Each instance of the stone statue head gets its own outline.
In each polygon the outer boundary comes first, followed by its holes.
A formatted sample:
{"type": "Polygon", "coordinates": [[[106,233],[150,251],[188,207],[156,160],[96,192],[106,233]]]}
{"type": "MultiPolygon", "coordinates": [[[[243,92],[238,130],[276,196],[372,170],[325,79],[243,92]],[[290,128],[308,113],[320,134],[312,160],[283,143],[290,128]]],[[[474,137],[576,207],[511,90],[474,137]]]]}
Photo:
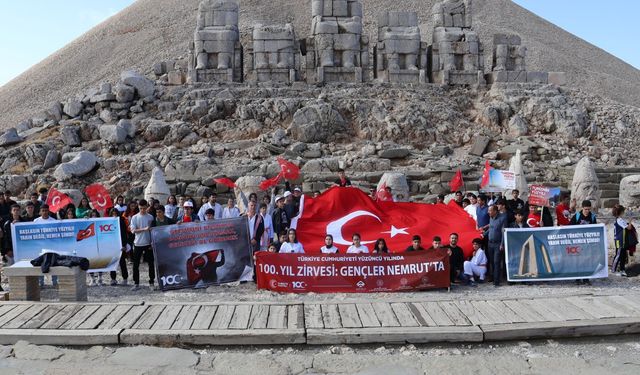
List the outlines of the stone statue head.
{"type": "Polygon", "coordinates": [[[626,207],[640,207],[640,175],[634,175],[623,178],[620,184],[620,191],[619,196],[620,200],[620,204],[626,207]]]}
{"type": "Polygon", "coordinates": [[[575,170],[571,186],[571,198],[576,200],[579,205],[582,201],[587,200],[591,201],[596,211],[601,205],[601,192],[599,184],[599,180],[596,174],[595,165],[588,157],[585,157],[578,162],[575,170]]]}

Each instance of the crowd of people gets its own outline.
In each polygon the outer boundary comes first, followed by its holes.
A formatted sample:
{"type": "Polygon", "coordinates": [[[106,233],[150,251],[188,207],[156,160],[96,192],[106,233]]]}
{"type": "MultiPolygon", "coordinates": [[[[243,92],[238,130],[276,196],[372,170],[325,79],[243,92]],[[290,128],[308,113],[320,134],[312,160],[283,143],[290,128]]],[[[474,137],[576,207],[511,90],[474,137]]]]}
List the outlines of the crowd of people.
{"type": "MultiPolygon", "coordinates": [[[[298,213],[303,192],[299,187],[292,187],[287,180],[283,193],[277,196],[275,187],[260,199],[255,192],[246,197],[241,193],[238,199],[243,200],[240,208],[232,197],[223,206],[219,202],[216,192],[197,201],[193,196],[169,196],[165,203],[152,198],[126,201],[123,196],[118,196],[112,208],[102,214],[119,218],[123,248],[119,265],[122,285],[128,285],[130,258],[132,269],[133,289],[140,289],[140,265],[143,260],[148,263],[149,285],[154,289],[155,275],[154,257],[151,245],[151,228],[193,222],[201,222],[246,216],[249,224],[249,234],[252,252],[265,251],[276,253],[305,253],[304,245],[298,241],[296,230],[290,227],[292,220],[298,213]]],[[[439,236],[434,237],[430,248],[423,248],[421,236],[415,234],[405,252],[444,251],[450,258],[451,282],[475,285],[479,282],[491,282],[498,287],[506,276],[504,250],[505,228],[554,227],[551,208],[531,206],[519,198],[519,190],[513,190],[511,199],[506,199],[500,194],[480,194],[455,192],[453,200],[473,218],[483,235],[473,241],[473,256],[465,260],[464,250],[458,246],[458,233],[448,233],[448,245],[444,246],[439,236]]],[[[10,190],[0,196],[1,250],[4,264],[13,264],[13,246],[11,236],[11,226],[16,223],[101,217],[101,212],[92,208],[87,198],[82,198],[77,207],[71,204],[52,215],[46,203],[48,192],[44,189],[31,195],[29,201],[21,205],[12,200],[10,190]]],[[[624,275],[630,252],[634,250],[637,243],[637,236],[632,225],[624,219],[625,208],[618,205],[614,207],[616,252],[612,270],[624,275]]],[[[555,208],[556,225],[581,225],[598,223],[589,201],[582,202],[581,209],[576,211],[576,201],[572,202],[566,194],[555,208]]],[[[351,245],[345,249],[337,248],[330,233],[325,236],[325,245],[319,250],[324,254],[347,253],[351,254],[398,252],[388,249],[385,239],[379,238],[371,249],[361,243],[361,235],[353,232],[351,245]]],[[[341,169],[334,185],[348,188],[352,184],[341,169]]],[[[394,199],[388,187],[385,195],[372,190],[371,199],[394,199]]],[[[102,274],[93,274],[91,283],[103,285],[102,274]]],[[[112,285],[118,285],[117,274],[114,270],[110,275],[112,285]]],[[[442,194],[434,204],[445,204],[445,198],[442,194]]],[[[578,283],[590,283],[585,279],[578,283]]],[[[321,193],[314,192],[313,197],[321,193]]]]}

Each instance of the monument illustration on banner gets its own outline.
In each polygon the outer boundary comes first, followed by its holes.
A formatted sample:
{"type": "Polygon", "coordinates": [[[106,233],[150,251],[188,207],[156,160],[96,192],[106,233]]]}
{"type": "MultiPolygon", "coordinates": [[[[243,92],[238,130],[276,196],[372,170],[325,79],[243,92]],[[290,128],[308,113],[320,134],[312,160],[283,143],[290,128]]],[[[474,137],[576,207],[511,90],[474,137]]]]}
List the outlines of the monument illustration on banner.
{"type": "Polygon", "coordinates": [[[554,272],[547,249],[540,241],[536,240],[535,236],[531,235],[527,241],[522,245],[520,256],[519,269],[518,274],[514,277],[521,277],[525,278],[538,277],[542,274],[551,274],[554,272]]]}

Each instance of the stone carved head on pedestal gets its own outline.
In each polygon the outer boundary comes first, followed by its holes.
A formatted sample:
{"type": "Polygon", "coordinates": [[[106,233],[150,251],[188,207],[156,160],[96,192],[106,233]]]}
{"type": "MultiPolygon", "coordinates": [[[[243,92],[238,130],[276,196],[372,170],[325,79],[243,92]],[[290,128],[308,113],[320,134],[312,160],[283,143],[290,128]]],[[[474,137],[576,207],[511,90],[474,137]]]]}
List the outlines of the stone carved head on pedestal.
{"type": "Polygon", "coordinates": [[[351,68],[361,66],[361,40],[363,27],[362,22],[362,5],[359,0],[312,0],[312,34],[315,40],[315,48],[317,55],[316,65],[322,67],[338,67],[351,68]]]}
{"type": "Polygon", "coordinates": [[[378,19],[378,43],[377,47],[378,57],[378,65],[377,69],[380,71],[386,69],[397,71],[401,69],[414,70],[418,70],[421,65],[420,57],[421,49],[421,38],[417,13],[413,12],[405,12],[390,11],[381,13],[378,19]]]}
{"type": "Polygon", "coordinates": [[[472,0],[445,0],[436,3],[432,9],[432,16],[434,27],[447,27],[472,28],[472,0]]]}
{"type": "Polygon", "coordinates": [[[601,205],[601,193],[599,181],[595,169],[595,164],[587,157],[585,157],[578,162],[575,170],[571,186],[571,198],[576,200],[577,204],[580,205],[583,201],[588,200],[592,202],[592,206],[597,210],[601,205]]]}
{"type": "Polygon", "coordinates": [[[640,175],[631,175],[633,176],[628,176],[622,179],[620,183],[620,191],[619,196],[620,204],[625,207],[640,207],[640,175]]]}
{"type": "Polygon", "coordinates": [[[256,24],[253,29],[252,35],[253,39],[254,64],[253,69],[295,69],[295,35],[293,27],[291,24],[278,25],[274,24],[256,24]]]}

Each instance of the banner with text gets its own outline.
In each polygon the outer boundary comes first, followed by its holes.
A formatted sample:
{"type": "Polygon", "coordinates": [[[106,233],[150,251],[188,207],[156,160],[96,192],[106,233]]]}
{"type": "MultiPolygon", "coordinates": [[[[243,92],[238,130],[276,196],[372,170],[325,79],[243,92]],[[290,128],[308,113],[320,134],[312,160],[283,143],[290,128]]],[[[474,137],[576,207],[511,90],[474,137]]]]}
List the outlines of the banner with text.
{"type": "Polygon", "coordinates": [[[549,228],[514,229],[506,229],[506,253],[508,281],[543,281],[604,278],[608,277],[608,253],[606,231],[604,224],[596,225],[568,226],[549,228]]]}
{"type": "Polygon", "coordinates": [[[547,207],[555,207],[559,200],[561,192],[561,189],[538,185],[531,185],[529,189],[529,204],[531,205],[547,207]]]}
{"type": "Polygon", "coordinates": [[[36,223],[30,222],[12,224],[12,238],[14,249],[15,261],[30,261],[47,252],[52,252],[60,254],[88,258],[90,265],[90,272],[102,272],[115,271],[120,258],[122,245],[120,234],[119,218],[93,218],[36,223]]]}
{"type": "Polygon", "coordinates": [[[516,188],[516,176],[514,172],[507,171],[494,169],[491,169],[490,174],[490,178],[489,183],[486,187],[482,188],[482,191],[487,192],[502,192],[506,190],[511,190],[516,188]]]}
{"type": "Polygon", "coordinates": [[[192,288],[199,288],[242,280],[249,280],[253,277],[247,217],[241,217],[232,219],[158,227],[153,228],[151,233],[152,243],[160,288],[164,291],[173,289],[192,288]]]}
{"type": "Polygon", "coordinates": [[[256,267],[258,288],[279,292],[292,293],[360,293],[410,291],[444,288],[450,287],[449,258],[445,251],[429,253],[424,252],[397,254],[319,254],[315,255],[295,254],[281,254],[262,252],[256,253],[256,267]]]}

